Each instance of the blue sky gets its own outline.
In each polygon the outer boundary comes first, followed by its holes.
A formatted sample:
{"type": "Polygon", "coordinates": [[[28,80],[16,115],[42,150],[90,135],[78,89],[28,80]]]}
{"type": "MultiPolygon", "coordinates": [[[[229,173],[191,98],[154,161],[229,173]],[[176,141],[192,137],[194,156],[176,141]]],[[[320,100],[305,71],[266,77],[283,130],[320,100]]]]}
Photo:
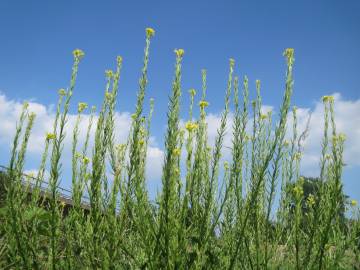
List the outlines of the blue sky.
{"type": "MultiPolygon", "coordinates": [[[[101,103],[104,85],[104,69],[114,68],[116,55],[120,55],[124,58],[120,86],[120,93],[117,111],[131,113],[134,109],[144,46],[144,29],[150,25],[157,31],[151,45],[147,98],[155,97],[155,110],[153,126],[154,148],[163,148],[162,136],[165,130],[165,117],[173,72],[175,48],[183,48],[185,52],[183,67],[183,91],[190,88],[201,89],[201,69],[206,68],[208,72],[208,99],[211,105],[208,110],[215,116],[221,112],[228,69],[228,58],[233,57],[236,61],[236,74],[242,77],[246,74],[250,80],[253,98],[255,79],[261,79],[264,104],[274,107],[275,112],[282,99],[284,85],[285,63],[282,54],[284,48],[294,47],[296,60],[294,71],[295,84],[293,102],[305,112],[309,109],[315,112],[313,120],[321,114],[319,102],[323,95],[338,93],[339,127],[348,133],[351,145],[347,144],[349,162],[344,174],[345,190],[350,196],[360,200],[360,183],[357,179],[360,167],[360,146],[357,139],[360,135],[360,93],[358,88],[360,84],[359,68],[360,56],[360,1],[352,1],[190,1],[31,1],[1,0],[0,5],[0,90],[4,103],[13,105],[26,99],[45,106],[51,113],[50,105],[56,103],[57,89],[68,86],[72,61],[72,49],[82,48],[86,55],[81,64],[71,112],[76,111],[76,103],[82,101],[97,105],[101,103]]],[[[0,163],[7,164],[9,150],[7,133],[4,128],[0,133],[0,163]]],[[[35,150],[28,158],[27,169],[35,168],[38,157],[35,150]]],[[[188,105],[188,97],[184,93],[182,103],[188,105]]],[[[319,150],[310,143],[312,153],[319,150]]],[[[184,105],[182,112],[185,119],[187,110],[184,105]]],[[[313,127],[320,126],[321,122],[315,122],[313,127]]],[[[11,112],[5,112],[2,116],[9,116],[11,112]]]]}

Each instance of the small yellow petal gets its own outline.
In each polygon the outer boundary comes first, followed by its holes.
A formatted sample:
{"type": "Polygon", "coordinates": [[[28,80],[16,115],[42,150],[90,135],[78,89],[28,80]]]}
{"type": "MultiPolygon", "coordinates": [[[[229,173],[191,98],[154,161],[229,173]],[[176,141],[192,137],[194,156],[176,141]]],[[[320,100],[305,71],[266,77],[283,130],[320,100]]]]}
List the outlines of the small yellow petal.
{"type": "Polygon", "coordinates": [[[75,49],[73,52],[73,54],[74,58],[79,60],[83,58],[84,54],[85,55],[83,51],[79,49],[75,49]]]}
{"type": "Polygon", "coordinates": [[[189,121],[185,124],[185,128],[190,132],[197,129],[198,127],[199,126],[195,123],[189,121]]]}
{"type": "Polygon", "coordinates": [[[56,135],[53,133],[47,133],[46,136],[46,140],[52,140],[56,138],[56,135]]]}
{"type": "Polygon", "coordinates": [[[177,148],[176,147],[173,151],[173,154],[176,156],[180,156],[181,152],[181,149],[177,148]]]}
{"type": "Polygon", "coordinates": [[[232,68],[235,64],[235,60],[232,58],[229,59],[230,65],[232,68]]]}
{"type": "Polygon", "coordinates": [[[90,159],[88,157],[84,156],[83,158],[83,162],[84,164],[88,164],[90,161],[90,159]]]}
{"type": "Polygon", "coordinates": [[[147,29],[146,27],[146,36],[149,38],[155,35],[155,30],[152,28],[148,27],[147,29]]]}
{"type": "Polygon", "coordinates": [[[208,106],[209,104],[207,101],[203,100],[199,102],[199,105],[202,109],[208,106]]]}
{"type": "Polygon", "coordinates": [[[190,89],[189,92],[192,97],[194,97],[196,94],[196,90],[194,89],[190,89]]]}
{"type": "Polygon", "coordinates": [[[177,56],[178,57],[182,57],[184,54],[184,50],[182,49],[175,49],[174,51],[177,56]]]}
{"type": "Polygon", "coordinates": [[[79,113],[83,112],[87,107],[88,109],[88,104],[83,102],[79,102],[81,103],[78,103],[78,111],[79,113]]]}
{"type": "Polygon", "coordinates": [[[109,79],[111,79],[113,76],[113,71],[111,70],[106,70],[105,72],[105,76],[109,79]]]}
{"type": "Polygon", "coordinates": [[[66,94],[66,90],[62,88],[63,89],[59,89],[58,92],[58,94],[61,96],[65,96],[66,94]]]}
{"type": "Polygon", "coordinates": [[[294,54],[294,49],[292,48],[289,48],[285,49],[285,50],[283,54],[285,56],[288,58],[293,58],[294,54]]]}

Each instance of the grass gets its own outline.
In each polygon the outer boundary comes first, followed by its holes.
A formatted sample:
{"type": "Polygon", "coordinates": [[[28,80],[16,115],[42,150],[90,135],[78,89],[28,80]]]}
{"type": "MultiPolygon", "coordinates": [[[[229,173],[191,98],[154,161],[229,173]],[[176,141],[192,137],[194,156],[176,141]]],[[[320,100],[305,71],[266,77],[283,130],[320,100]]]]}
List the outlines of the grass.
{"type": "Polygon", "coordinates": [[[116,146],[114,131],[116,102],[123,58],[117,57],[116,71],[106,71],[107,81],[102,105],[98,113],[92,107],[86,138],[82,145],[78,139],[80,122],[88,104],[78,104],[78,116],[72,134],[72,194],[73,205],[66,216],[62,215],[65,207],[59,200],[59,186],[61,178],[61,161],[66,125],[79,67],[84,53],[78,49],[74,51],[74,62],[68,90],[60,89],[54,127],[45,137],[45,146],[31,198],[24,187],[22,178],[28,140],[36,117],[25,103],[16,128],[8,171],[2,175],[3,183],[0,234],[0,268],[5,269],[308,269],[360,269],[359,242],[360,231],[359,212],[355,201],[344,203],[352,209],[349,218],[339,215],[344,206],[342,186],[343,150],[345,136],[336,131],[333,96],[323,97],[325,111],[319,181],[322,183],[316,194],[304,194],[305,179],[300,175],[301,143],[306,138],[306,131],[298,133],[296,107],[292,107],[294,49],[285,49],[286,73],[283,99],[277,117],[262,111],[261,88],[260,81],[256,81],[257,98],[250,102],[247,76],[240,88],[240,80],[235,74],[235,61],[230,58],[224,108],[213,147],[208,144],[206,111],[209,104],[206,98],[206,71],[202,70],[202,91],[199,103],[199,119],[193,117],[196,93],[194,89],[190,90],[189,117],[183,128],[180,124],[181,68],[184,51],[180,49],[175,50],[175,67],[172,91],[169,97],[162,177],[162,189],[153,203],[146,188],[146,159],[154,101],[150,101],[151,107],[149,115],[143,113],[145,95],[148,81],[147,74],[151,40],[155,33],[153,29],[147,28],[144,60],[140,78],[135,110],[128,139],[122,144],[116,146]],[[224,137],[229,129],[232,136],[231,154],[229,160],[222,164],[224,137]],[[45,170],[49,171],[49,189],[47,201],[40,196],[40,187],[45,178],[45,170]],[[90,197],[90,212],[84,211],[81,205],[84,193],[90,197]],[[89,148],[90,133],[92,125],[96,125],[94,147],[89,148]],[[289,117],[292,116],[292,133],[290,141],[286,139],[289,117]],[[228,126],[229,111],[234,111],[233,126],[228,126]],[[185,173],[182,178],[180,164],[183,156],[185,163],[185,173]]]}

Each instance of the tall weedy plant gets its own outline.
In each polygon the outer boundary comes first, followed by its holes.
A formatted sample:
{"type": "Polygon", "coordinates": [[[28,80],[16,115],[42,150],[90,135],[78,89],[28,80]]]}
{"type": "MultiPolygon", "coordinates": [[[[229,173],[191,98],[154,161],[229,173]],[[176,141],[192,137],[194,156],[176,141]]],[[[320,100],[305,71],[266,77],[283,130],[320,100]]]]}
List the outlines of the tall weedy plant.
{"type": "Polygon", "coordinates": [[[154,100],[150,100],[149,115],[144,114],[144,105],[147,92],[150,43],[156,32],[151,28],[146,28],[143,66],[140,77],[135,110],[131,117],[131,125],[127,140],[119,142],[116,131],[116,114],[123,57],[117,56],[115,70],[105,70],[105,88],[104,99],[98,113],[94,105],[87,114],[88,104],[81,102],[78,106],[73,129],[69,132],[66,128],[79,65],[84,53],[78,49],[74,51],[74,61],[69,89],[60,89],[52,130],[45,134],[43,151],[37,174],[33,178],[24,174],[26,152],[35,118],[28,103],[24,103],[16,128],[8,169],[2,176],[6,193],[4,205],[0,212],[0,267],[4,269],[358,269],[360,260],[359,243],[360,232],[359,211],[354,200],[348,202],[343,193],[342,180],[343,156],[345,135],[337,132],[333,96],[324,96],[324,124],[319,178],[311,179],[300,174],[303,145],[308,130],[299,131],[297,108],[291,106],[293,85],[294,49],[286,49],[284,53],[287,67],[283,100],[277,115],[263,107],[260,79],[255,81],[255,99],[251,101],[251,84],[245,75],[242,85],[236,73],[235,61],[230,58],[224,104],[214,142],[210,142],[208,136],[207,70],[201,70],[201,93],[198,101],[195,88],[190,90],[189,118],[183,122],[181,115],[183,49],[175,49],[175,71],[169,99],[160,192],[155,197],[148,193],[146,168],[154,100]],[[62,177],[61,165],[66,131],[71,135],[71,173],[72,192],[71,201],[65,201],[59,189],[62,177]],[[85,130],[81,123],[87,121],[85,130]],[[344,215],[347,208],[351,214],[344,215]],[[43,186],[46,180],[50,186],[43,186]]]}

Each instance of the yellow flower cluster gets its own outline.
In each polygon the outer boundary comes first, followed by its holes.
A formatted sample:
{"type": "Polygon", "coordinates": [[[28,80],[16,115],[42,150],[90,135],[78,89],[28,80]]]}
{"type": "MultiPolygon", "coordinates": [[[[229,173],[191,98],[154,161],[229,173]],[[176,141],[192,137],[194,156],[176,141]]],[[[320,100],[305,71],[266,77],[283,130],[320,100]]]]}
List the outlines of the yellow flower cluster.
{"type": "Polygon", "coordinates": [[[341,142],[341,143],[345,141],[346,139],[346,135],[342,133],[340,133],[336,136],[333,136],[332,138],[333,144],[335,144],[336,146],[337,142],[341,142]]]}
{"type": "Polygon", "coordinates": [[[310,194],[307,199],[307,203],[310,207],[314,205],[315,203],[315,196],[312,194],[310,194]]]}
{"type": "Polygon", "coordinates": [[[146,36],[149,38],[155,35],[155,30],[154,29],[149,27],[150,28],[146,28],[146,36]]]}
{"type": "Polygon", "coordinates": [[[174,51],[177,57],[182,57],[184,54],[184,50],[182,49],[175,49],[174,51]]]}
{"type": "Polygon", "coordinates": [[[118,64],[122,63],[122,57],[121,56],[117,56],[117,62],[118,64]]]}
{"type": "Polygon", "coordinates": [[[83,51],[79,49],[75,49],[73,52],[73,54],[74,58],[79,60],[85,55],[83,51]]]}
{"type": "Polygon", "coordinates": [[[173,154],[176,156],[180,156],[181,152],[181,149],[180,148],[176,148],[173,150],[173,154]]]}
{"type": "Polygon", "coordinates": [[[235,63],[235,60],[232,58],[229,59],[230,65],[232,67],[233,67],[235,63]]]}
{"type": "Polygon", "coordinates": [[[289,48],[285,49],[285,50],[283,54],[286,58],[287,57],[288,60],[293,59],[294,55],[294,49],[292,48],[289,48]]]}
{"type": "Polygon", "coordinates": [[[111,92],[106,92],[105,95],[106,99],[109,101],[112,99],[113,95],[111,92]]]}
{"type": "Polygon", "coordinates": [[[300,197],[303,195],[303,190],[301,186],[298,185],[293,188],[293,193],[294,191],[295,196],[299,198],[300,197]]]}
{"type": "Polygon", "coordinates": [[[285,140],[284,143],[283,143],[285,147],[288,147],[290,144],[291,143],[287,140],[285,140]]]}
{"type": "Polygon", "coordinates": [[[341,141],[345,141],[346,139],[346,135],[344,133],[340,133],[338,136],[339,140],[341,141]]]}
{"type": "Polygon", "coordinates": [[[251,140],[251,135],[247,134],[245,134],[244,141],[245,139],[245,143],[246,142],[251,140]]]}
{"type": "Polygon", "coordinates": [[[46,140],[54,140],[56,137],[57,136],[53,133],[46,133],[46,140]]]}
{"type": "Polygon", "coordinates": [[[90,158],[89,158],[85,156],[84,155],[82,162],[83,160],[83,162],[85,165],[89,163],[90,162],[90,158]]]}
{"type": "Polygon", "coordinates": [[[190,132],[197,129],[198,128],[198,124],[188,121],[185,125],[185,128],[190,132]]]}
{"type": "Polygon", "coordinates": [[[209,106],[209,103],[207,101],[203,100],[199,102],[199,104],[200,108],[204,109],[205,107],[209,106]]]}
{"type": "Polygon", "coordinates": [[[352,206],[356,206],[357,205],[357,201],[355,200],[351,200],[351,204],[352,206]]]}
{"type": "Polygon", "coordinates": [[[127,144],[117,144],[115,147],[117,151],[123,151],[125,149],[126,145],[127,144]]]}
{"type": "Polygon", "coordinates": [[[192,97],[194,97],[196,94],[196,90],[194,89],[190,89],[189,92],[192,97]]]}
{"type": "Polygon", "coordinates": [[[268,117],[268,115],[266,114],[261,114],[260,117],[261,120],[266,120],[268,117]]]}
{"type": "Polygon", "coordinates": [[[58,94],[61,96],[65,96],[66,94],[66,90],[62,88],[58,90],[58,94]]]}
{"type": "Polygon", "coordinates": [[[82,163],[86,165],[89,164],[90,160],[90,158],[81,154],[82,153],[76,152],[75,154],[75,158],[77,159],[81,159],[81,161],[84,162],[82,163]]]}
{"type": "Polygon", "coordinates": [[[79,102],[81,103],[78,103],[78,112],[80,113],[84,111],[84,110],[88,108],[88,104],[83,102],[79,102]]]}
{"type": "Polygon", "coordinates": [[[36,113],[32,112],[29,114],[29,119],[34,119],[36,117],[36,113]]]}
{"type": "Polygon", "coordinates": [[[295,152],[294,159],[296,160],[300,160],[302,155],[301,152],[297,152],[296,154],[295,152]]]}
{"type": "Polygon", "coordinates": [[[323,96],[322,99],[323,103],[332,102],[334,102],[334,97],[332,96],[323,96]]]}
{"type": "Polygon", "coordinates": [[[111,79],[113,76],[113,71],[111,70],[106,70],[105,72],[105,76],[109,79],[111,79]]]}

